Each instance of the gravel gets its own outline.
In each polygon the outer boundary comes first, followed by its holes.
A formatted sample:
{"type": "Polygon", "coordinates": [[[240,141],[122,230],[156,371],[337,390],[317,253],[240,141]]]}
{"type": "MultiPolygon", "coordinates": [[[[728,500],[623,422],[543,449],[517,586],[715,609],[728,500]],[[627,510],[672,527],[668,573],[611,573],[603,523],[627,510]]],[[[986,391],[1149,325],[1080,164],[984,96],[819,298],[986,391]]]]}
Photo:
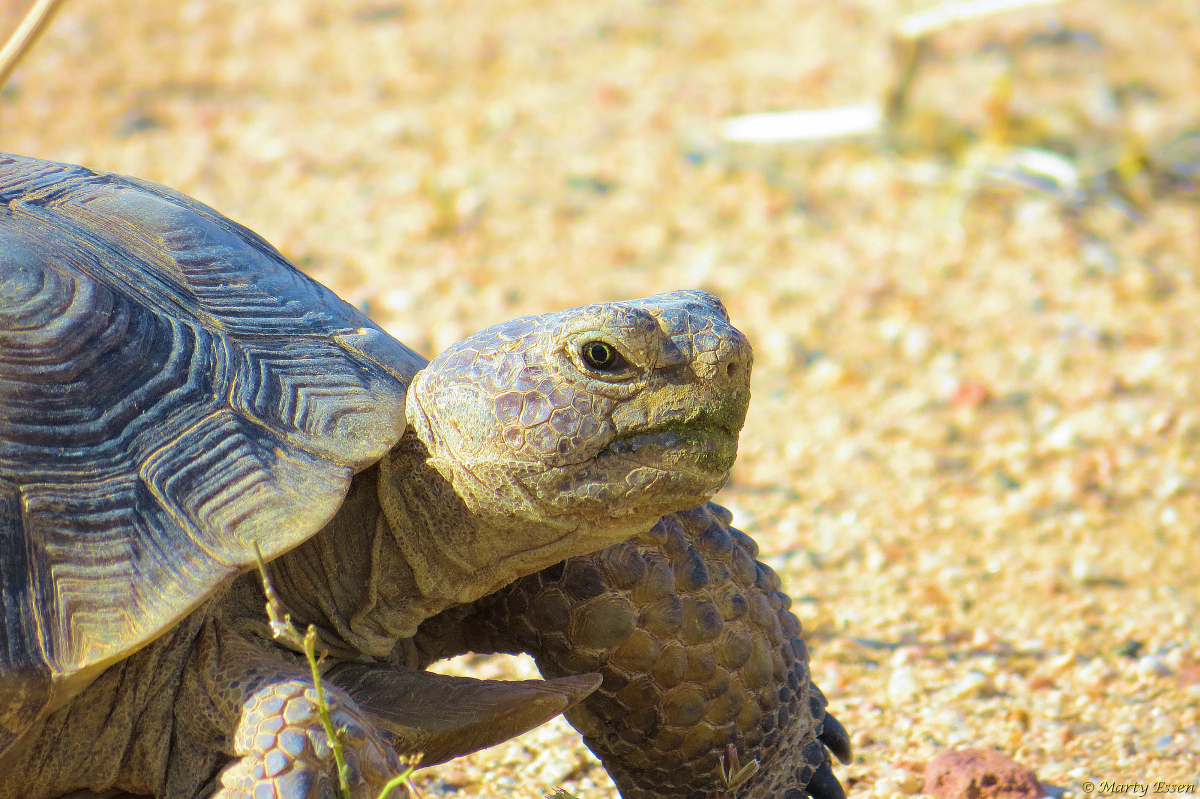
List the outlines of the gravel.
{"type": "MultiPolygon", "coordinates": [[[[1082,0],[1003,15],[939,34],[917,84],[899,149],[867,140],[788,146],[719,145],[715,133],[728,115],[853,104],[880,98],[891,75],[889,33],[910,4],[555,0],[354,2],[71,0],[0,98],[0,148],[148,177],[198,197],[262,234],[297,262],[426,355],[501,318],[691,286],[717,292],[757,349],[753,402],[733,480],[722,496],[780,571],[812,645],[813,673],[856,743],[856,762],[836,769],[852,797],[917,792],[923,763],[945,746],[996,748],[1034,770],[1052,795],[1081,798],[1084,782],[1195,782],[1200,766],[1200,280],[1200,213],[1191,194],[1165,191],[1127,157],[1125,191],[1082,204],[1053,194],[978,183],[997,147],[1053,146],[1080,165],[1168,139],[1200,118],[1200,11],[1190,0],[1082,0]]],[[[561,719],[515,741],[422,773],[427,796],[541,796],[560,786],[585,799],[616,796],[611,781],[561,719]]],[[[529,660],[464,658],[443,667],[460,673],[533,677],[529,660]]]]}

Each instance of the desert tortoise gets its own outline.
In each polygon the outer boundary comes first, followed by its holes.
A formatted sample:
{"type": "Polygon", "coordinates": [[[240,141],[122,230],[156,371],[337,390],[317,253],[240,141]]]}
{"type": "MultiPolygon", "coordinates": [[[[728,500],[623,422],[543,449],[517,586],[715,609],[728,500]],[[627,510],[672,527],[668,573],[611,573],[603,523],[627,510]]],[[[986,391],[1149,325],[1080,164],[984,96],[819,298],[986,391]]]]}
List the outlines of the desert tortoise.
{"type": "Polygon", "coordinates": [[[843,797],[825,747],[847,760],[850,742],[809,677],[800,627],[772,570],[755,561],[756,547],[709,498],[726,480],[748,403],[751,350],[714,296],[679,292],[516,320],[470,337],[428,363],[325,288],[303,275],[260,237],[191,199],[152,183],[58,163],[0,156],[0,591],[0,799],[46,799],[68,795],[306,799],[333,796],[332,756],[314,710],[311,676],[300,655],[271,638],[254,563],[257,546],[268,560],[279,595],[298,622],[318,627],[334,723],[344,728],[356,799],[370,798],[399,767],[397,752],[423,751],[431,764],[499,742],[565,711],[628,797],[712,797],[724,795],[716,771],[726,753],[763,765],[736,797],[843,797]],[[530,651],[548,681],[480,681],[423,672],[436,659],[469,651],[530,651]]]}

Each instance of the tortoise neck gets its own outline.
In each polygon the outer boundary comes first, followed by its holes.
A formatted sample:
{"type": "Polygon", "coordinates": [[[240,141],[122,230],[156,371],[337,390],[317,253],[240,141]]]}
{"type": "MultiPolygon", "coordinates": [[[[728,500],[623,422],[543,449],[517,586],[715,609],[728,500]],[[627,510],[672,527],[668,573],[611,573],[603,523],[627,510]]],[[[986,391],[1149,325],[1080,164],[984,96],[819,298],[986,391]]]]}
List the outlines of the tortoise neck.
{"type": "Polygon", "coordinates": [[[447,591],[462,567],[452,558],[439,556],[439,539],[474,528],[473,522],[445,479],[426,463],[428,456],[423,445],[410,430],[382,460],[356,475],[338,512],[316,535],[269,564],[273,582],[282,602],[299,625],[315,624],[321,632],[322,642],[335,658],[357,659],[362,653],[378,658],[387,657],[398,639],[412,637],[421,621],[456,603],[459,591],[447,591]]]}
{"type": "Polygon", "coordinates": [[[574,556],[596,551],[647,529],[652,523],[636,518],[593,526],[513,511],[508,514],[472,510],[461,493],[472,490],[476,476],[459,474],[453,462],[433,456],[412,426],[378,463],[356,475],[340,510],[318,534],[273,562],[271,568],[280,597],[298,622],[317,624],[328,650],[335,658],[387,657],[400,639],[412,638],[421,622],[451,606],[464,605],[490,594],[519,578],[574,556]]]}

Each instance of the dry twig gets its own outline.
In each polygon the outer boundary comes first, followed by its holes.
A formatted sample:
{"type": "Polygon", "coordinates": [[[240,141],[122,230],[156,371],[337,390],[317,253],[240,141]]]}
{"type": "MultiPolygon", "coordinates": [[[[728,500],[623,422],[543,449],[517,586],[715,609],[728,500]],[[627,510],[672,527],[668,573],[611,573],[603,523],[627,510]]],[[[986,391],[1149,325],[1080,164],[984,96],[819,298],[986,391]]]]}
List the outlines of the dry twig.
{"type": "Polygon", "coordinates": [[[54,14],[62,4],[62,0],[36,0],[0,53],[0,88],[4,85],[10,75],[41,34],[46,29],[54,14]]]}

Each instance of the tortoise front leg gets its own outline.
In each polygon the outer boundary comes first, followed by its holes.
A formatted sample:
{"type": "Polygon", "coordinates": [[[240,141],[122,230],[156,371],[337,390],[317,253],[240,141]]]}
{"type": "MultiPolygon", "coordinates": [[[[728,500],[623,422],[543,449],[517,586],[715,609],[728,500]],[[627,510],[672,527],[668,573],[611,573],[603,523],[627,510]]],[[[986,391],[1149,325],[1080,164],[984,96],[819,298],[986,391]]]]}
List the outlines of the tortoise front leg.
{"type": "MultiPolygon", "coordinates": [[[[574,675],[552,680],[510,681],[479,680],[350,661],[332,667],[321,682],[334,728],[344,730],[342,739],[353,799],[374,799],[387,782],[402,771],[397,752],[423,754],[422,765],[430,765],[504,741],[541,724],[583,699],[600,685],[600,675],[574,675]]],[[[237,759],[222,772],[215,799],[331,799],[336,795],[337,777],[335,758],[319,716],[316,691],[310,671],[227,630],[221,630],[219,663],[201,673],[214,675],[206,693],[219,703],[221,697],[240,697],[238,707],[227,715],[238,717],[232,745],[237,759]]]]}
{"type": "Polygon", "coordinates": [[[575,558],[525,578],[476,603],[473,612],[448,611],[422,625],[414,642],[420,664],[464,651],[529,652],[547,677],[592,672],[603,674],[602,687],[565,714],[606,767],[625,799],[688,799],[736,796],[740,799],[845,799],[832,769],[827,748],[845,762],[850,758],[850,741],[841,725],[825,710],[826,698],[811,680],[801,628],[773,570],[755,560],[759,549],[749,537],[732,527],[730,513],[715,504],[664,517],[650,532],[591,555],[575,558]],[[730,790],[719,775],[731,762],[759,761],[760,771],[730,790]]]}
{"type": "MultiPolygon", "coordinates": [[[[235,720],[231,746],[236,759],[221,773],[214,799],[334,799],[338,781],[335,758],[318,711],[317,692],[310,672],[304,664],[287,659],[265,643],[259,645],[224,627],[219,634],[219,665],[203,673],[209,698],[226,717],[235,720]]],[[[374,799],[389,780],[403,771],[389,736],[380,732],[353,699],[341,688],[323,680],[325,698],[334,728],[344,730],[342,740],[352,799],[374,799]]]]}
{"type": "MultiPolygon", "coordinates": [[[[334,799],[338,782],[335,758],[318,712],[316,689],[310,677],[298,675],[281,679],[268,679],[248,696],[233,744],[239,759],[221,774],[221,787],[213,799],[258,799],[265,796],[275,799],[334,799]],[[263,793],[269,785],[272,791],[263,793]]],[[[401,765],[391,744],[375,730],[368,718],[345,693],[327,684],[323,685],[335,729],[343,730],[342,742],[353,799],[374,799],[391,778],[401,773],[401,765]]]]}

